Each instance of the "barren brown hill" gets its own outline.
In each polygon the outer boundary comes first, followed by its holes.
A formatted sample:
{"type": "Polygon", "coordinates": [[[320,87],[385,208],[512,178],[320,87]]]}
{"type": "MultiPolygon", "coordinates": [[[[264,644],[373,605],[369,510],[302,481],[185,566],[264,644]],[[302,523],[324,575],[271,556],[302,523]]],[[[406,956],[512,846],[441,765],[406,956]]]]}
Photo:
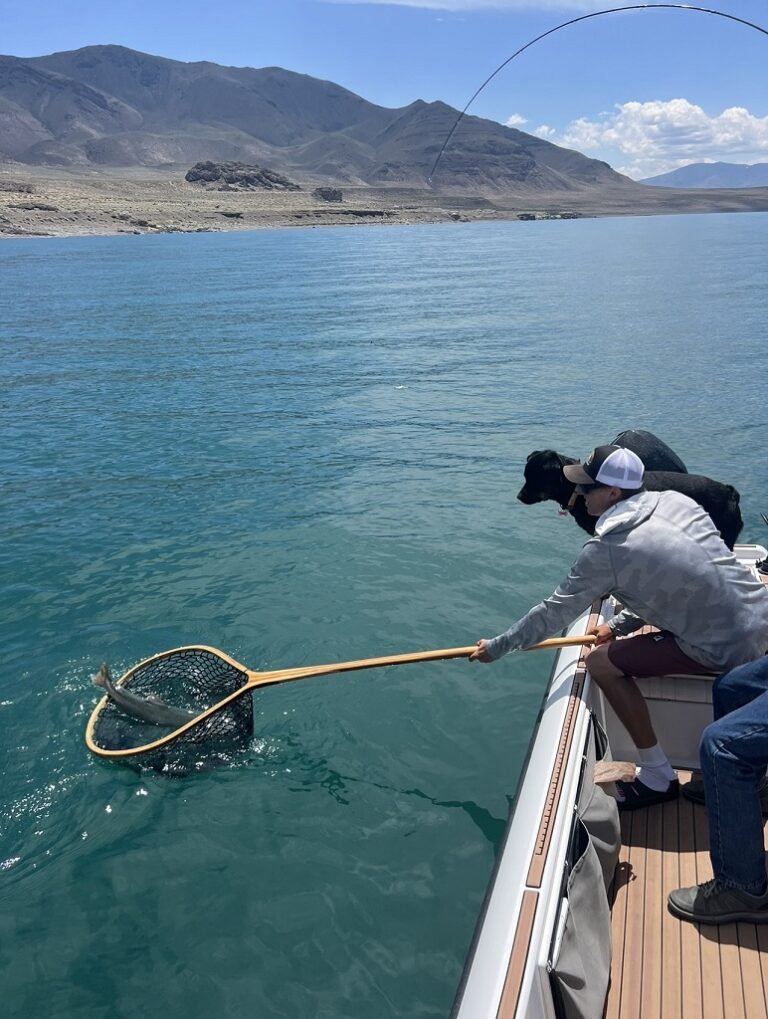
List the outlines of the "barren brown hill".
{"type": "Polygon", "coordinates": [[[768,188],[691,190],[643,185],[614,172],[607,164],[491,121],[467,115],[453,136],[433,180],[428,180],[434,161],[459,114],[445,103],[416,101],[398,110],[377,106],[335,84],[274,67],[261,69],[224,67],[210,62],[184,63],[113,46],[91,47],[28,59],[0,55],[0,236],[200,231],[372,223],[402,224],[497,219],[539,219],[729,211],[768,210],[768,188]],[[238,164],[252,181],[284,179],[300,188],[234,187],[225,181],[191,182],[184,175],[197,163],[238,164]],[[317,187],[333,186],[342,197],[329,204],[317,187]]]}
{"type": "MultiPolygon", "coordinates": [[[[417,101],[402,109],[387,109],[371,103],[337,85],[278,68],[232,68],[206,62],[184,63],[113,46],[95,46],[36,58],[0,57],[0,154],[27,164],[69,167],[187,167],[200,160],[230,160],[261,164],[286,175],[349,184],[424,186],[436,156],[458,113],[445,104],[417,101]]],[[[636,187],[606,164],[488,120],[466,116],[442,160],[435,183],[441,187],[548,192],[603,186],[636,187]]]]}

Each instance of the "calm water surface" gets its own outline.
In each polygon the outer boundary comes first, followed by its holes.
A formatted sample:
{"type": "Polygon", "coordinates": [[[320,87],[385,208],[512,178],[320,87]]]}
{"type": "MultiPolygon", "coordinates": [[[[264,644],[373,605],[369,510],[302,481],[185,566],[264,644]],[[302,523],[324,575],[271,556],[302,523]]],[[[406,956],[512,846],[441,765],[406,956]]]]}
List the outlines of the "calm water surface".
{"type": "Polygon", "coordinates": [[[525,508],[514,499],[528,452],[548,446],[578,457],[626,427],[650,428],[674,447],[690,467],[739,487],[748,540],[768,539],[758,512],[768,511],[767,430],[768,216],[727,216],[259,232],[212,235],[6,241],[0,248],[0,480],[2,789],[0,793],[0,966],[6,1015],[52,1019],[173,1015],[271,1019],[416,1019],[447,1016],[551,666],[548,655],[515,656],[488,668],[453,662],[314,679],[266,690],[255,698],[256,738],[231,766],[181,780],[91,760],[81,740],[96,694],[89,677],[105,658],[117,674],[151,653],[192,642],[215,645],[257,670],[468,644],[500,631],[556,585],[582,543],[582,534],[550,504],[525,508]]]}

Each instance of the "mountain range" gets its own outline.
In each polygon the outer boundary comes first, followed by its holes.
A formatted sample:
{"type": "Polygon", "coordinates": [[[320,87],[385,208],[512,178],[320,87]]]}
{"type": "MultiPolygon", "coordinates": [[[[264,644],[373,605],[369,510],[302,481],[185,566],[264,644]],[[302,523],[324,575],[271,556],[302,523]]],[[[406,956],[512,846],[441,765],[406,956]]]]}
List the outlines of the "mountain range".
{"type": "Polygon", "coordinates": [[[659,187],[690,188],[695,189],[768,187],[768,163],[748,164],[735,164],[723,162],[690,164],[667,173],[644,179],[641,183],[659,187]]]}
{"type": "MultiPolygon", "coordinates": [[[[227,67],[208,62],[185,63],[113,45],[99,45],[32,58],[0,56],[0,157],[22,163],[63,168],[124,167],[185,168],[200,160],[232,160],[265,166],[299,180],[377,186],[424,187],[437,155],[458,114],[446,103],[417,101],[397,110],[380,107],[333,83],[276,67],[258,69],[227,67]]],[[[550,194],[598,188],[638,188],[636,183],[615,172],[607,164],[492,121],[465,115],[440,163],[434,182],[437,187],[550,194]]]]}

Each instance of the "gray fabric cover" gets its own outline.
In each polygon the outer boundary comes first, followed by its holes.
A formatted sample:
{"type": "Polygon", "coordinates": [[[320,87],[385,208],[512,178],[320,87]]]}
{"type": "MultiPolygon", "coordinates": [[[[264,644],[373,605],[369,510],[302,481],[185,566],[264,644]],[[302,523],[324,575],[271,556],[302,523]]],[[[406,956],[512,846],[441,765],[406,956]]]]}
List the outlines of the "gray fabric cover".
{"type": "Polygon", "coordinates": [[[568,914],[562,939],[551,972],[554,997],[558,1015],[567,1019],[599,1019],[603,1014],[610,973],[611,953],[611,934],[610,913],[603,883],[603,871],[594,846],[582,821],[577,818],[575,822],[580,831],[577,844],[582,851],[569,876],[567,884],[568,914]]]}
{"type": "Polygon", "coordinates": [[[584,776],[578,802],[578,814],[588,831],[601,865],[606,893],[612,882],[621,844],[620,822],[616,800],[593,781],[595,762],[612,759],[607,738],[602,727],[592,715],[592,738],[588,739],[585,756],[584,776]]]}
{"type": "Polygon", "coordinates": [[[585,752],[584,768],[571,849],[571,868],[565,891],[568,904],[568,913],[561,942],[550,965],[553,993],[558,1016],[568,1019],[598,1019],[602,1015],[610,975],[611,953],[611,929],[608,889],[612,880],[621,844],[617,802],[592,781],[596,760],[610,759],[609,747],[603,731],[593,716],[585,752]]]}

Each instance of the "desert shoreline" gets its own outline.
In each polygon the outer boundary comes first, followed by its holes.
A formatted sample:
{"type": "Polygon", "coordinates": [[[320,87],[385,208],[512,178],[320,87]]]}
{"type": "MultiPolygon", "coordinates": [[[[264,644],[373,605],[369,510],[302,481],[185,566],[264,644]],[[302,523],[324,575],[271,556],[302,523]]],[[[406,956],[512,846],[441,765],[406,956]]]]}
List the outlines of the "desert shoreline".
{"type": "Polygon", "coordinates": [[[0,162],[0,238],[108,236],[171,233],[202,233],[351,225],[405,225],[491,221],[514,221],[748,211],[768,211],[768,188],[687,190],[637,185],[611,189],[581,188],[565,192],[473,193],[412,187],[377,188],[351,184],[334,185],[342,191],[342,201],[327,201],[313,194],[315,187],[328,181],[302,181],[300,191],[203,187],[186,182],[182,168],[159,170],[124,168],[80,171],[0,162]]]}

